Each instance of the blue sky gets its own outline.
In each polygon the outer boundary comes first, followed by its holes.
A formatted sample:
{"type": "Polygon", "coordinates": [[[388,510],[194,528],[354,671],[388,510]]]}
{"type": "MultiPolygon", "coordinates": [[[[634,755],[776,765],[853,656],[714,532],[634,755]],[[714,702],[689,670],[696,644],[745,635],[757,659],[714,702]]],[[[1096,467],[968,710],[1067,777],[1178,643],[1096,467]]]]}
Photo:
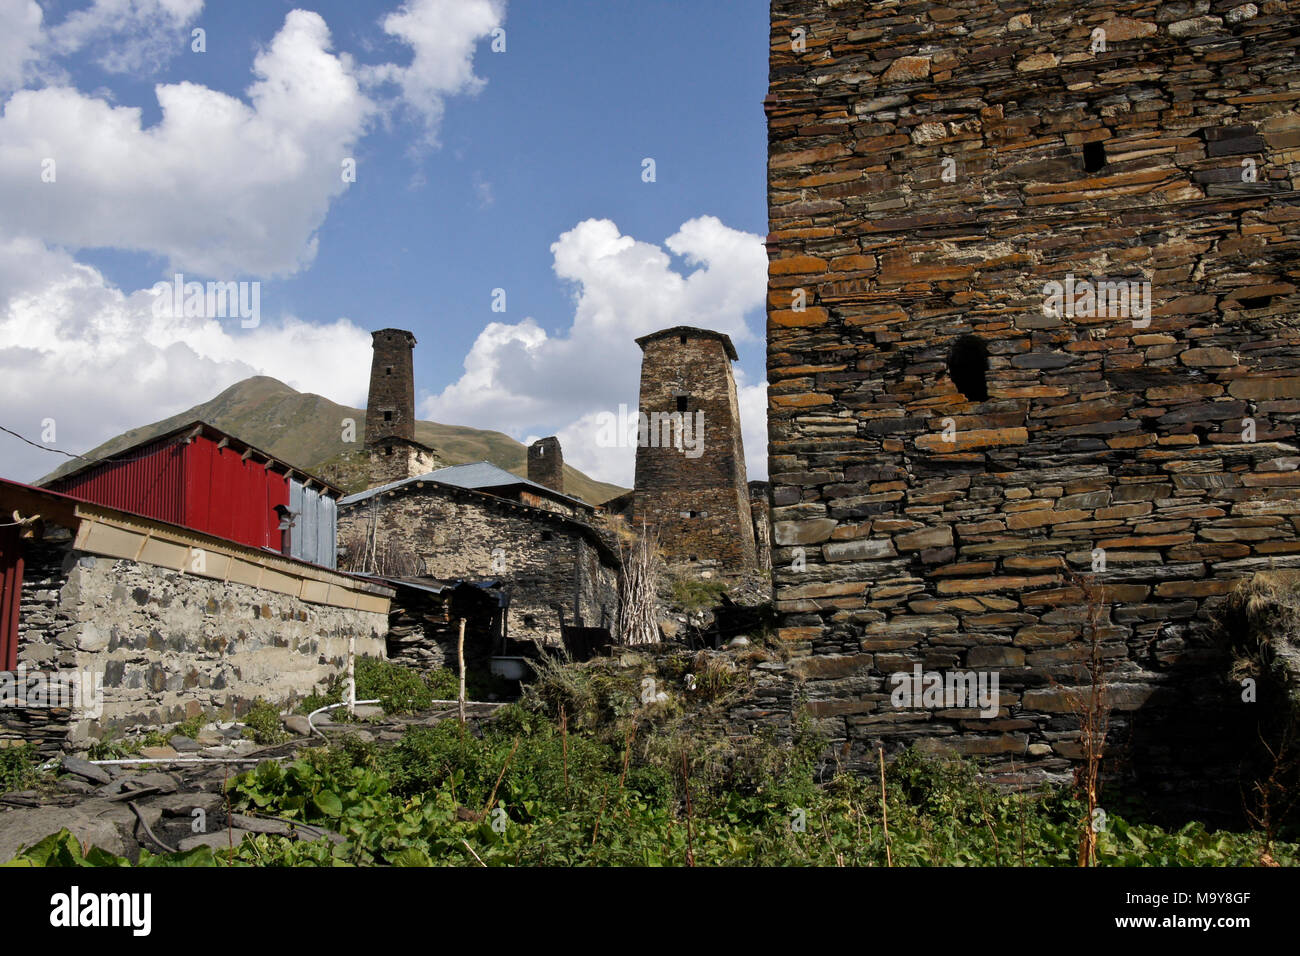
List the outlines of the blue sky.
{"type": "MultiPolygon", "coordinates": [[[[674,323],[720,328],[735,337],[751,477],[763,476],[762,333],[767,5],[761,0],[545,0],[408,0],[391,3],[164,0],[0,0],[0,209],[0,331],[0,423],[35,438],[53,421],[55,446],[76,452],[121,430],[177,412],[249,374],[269,374],[342,402],[361,404],[369,366],[368,330],[392,325],[416,332],[417,401],[424,418],[502,430],[520,439],[559,433],[567,460],[605,479],[630,483],[632,451],[594,447],[594,416],[636,402],[637,335],[674,323]],[[151,286],[179,270],[188,280],[260,281],[260,324],[246,330],[237,319],[148,315],[151,286]],[[344,183],[338,169],[355,159],[357,181],[344,183]],[[39,178],[47,159],[57,162],[55,182],[39,178]],[[505,312],[491,310],[496,289],[505,290],[505,312]],[[195,28],[203,29],[204,53],[191,51],[195,28]],[[655,182],[642,181],[645,159],[653,159],[655,182]]],[[[58,464],[58,458],[0,436],[0,475],[29,479],[58,464]]]]}

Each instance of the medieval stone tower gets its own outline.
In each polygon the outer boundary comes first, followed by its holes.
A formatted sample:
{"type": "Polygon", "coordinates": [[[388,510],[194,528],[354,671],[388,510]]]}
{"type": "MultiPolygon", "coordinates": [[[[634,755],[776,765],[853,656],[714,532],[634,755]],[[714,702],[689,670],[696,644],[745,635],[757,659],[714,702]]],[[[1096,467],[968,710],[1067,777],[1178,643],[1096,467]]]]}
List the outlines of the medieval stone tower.
{"type": "Polygon", "coordinates": [[[864,765],[879,744],[981,755],[1022,779],[1065,779],[1080,751],[1077,710],[1094,639],[1111,674],[1112,737],[1149,793],[1179,795],[1198,782],[1232,779],[1229,766],[1251,719],[1211,640],[1213,614],[1236,580],[1262,570],[1300,567],[1300,300],[1295,252],[1299,242],[1300,122],[1293,91],[1300,83],[1300,2],[1276,0],[1256,4],[959,0],[932,6],[772,0],[770,36],[768,374],[775,597],[781,636],[796,654],[812,655],[809,711],[851,761],[864,765]],[[992,714],[891,702],[889,680],[913,670],[1000,676],[1000,699],[992,714]]]}
{"type": "Polygon", "coordinates": [[[642,417],[636,461],[632,524],[639,529],[643,522],[658,530],[659,543],[671,562],[715,564],[728,571],[748,570],[756,565],[755,544],[740,427],[737,394],[731,364],[738,357],[728,335],[692,327],[673,327],[636,339],[643,352],[639,408],[642,417]]]}
{"type": "Polygon", "coordinates": [[[552,436],[540,439],[529,446],[527,453],[527,475],[528,479],[560,493],[564,493],[563,456],[558,438],[552,436]]]}
{"type": "Polygon", "coordinates": [[[410,331],[390,328],[372,332],[372,368],[366,414],[365,443],[369,459],[369,486],[373,487],[431,471],[439,465],[433,449],[415,440],[413,352],[417,340],[410,331]]]}

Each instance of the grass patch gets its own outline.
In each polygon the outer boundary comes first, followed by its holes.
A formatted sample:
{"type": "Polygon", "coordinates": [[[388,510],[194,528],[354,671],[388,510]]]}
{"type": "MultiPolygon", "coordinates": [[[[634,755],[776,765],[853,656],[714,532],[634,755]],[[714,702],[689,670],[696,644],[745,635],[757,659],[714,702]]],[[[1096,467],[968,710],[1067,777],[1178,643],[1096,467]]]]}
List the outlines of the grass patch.
{"type": "Polygon", "coordinates": [[[0,793],[29,789],[36,782],[38,775],[37,767],[39,763],[36,745],[29,743],[0,748],[0,793]]]}

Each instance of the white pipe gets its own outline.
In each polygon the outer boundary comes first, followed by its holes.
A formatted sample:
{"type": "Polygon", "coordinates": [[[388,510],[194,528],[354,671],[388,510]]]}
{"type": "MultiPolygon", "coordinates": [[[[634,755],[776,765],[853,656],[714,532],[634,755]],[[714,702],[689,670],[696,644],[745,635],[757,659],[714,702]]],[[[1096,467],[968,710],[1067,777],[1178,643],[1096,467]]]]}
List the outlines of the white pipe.
{"type": "Polygon", "coordinates": [[[353,632],[349,637],[346,682],[347,691],[346,698],[349,714],[354,715],[356,702],[355,656],[356,638],[353,632]]]}
{"type": "Polygon", "coordinates": [[[327,705],[312,712],[308,715],[308,722],[310,730],[320,736],[324,739],[328,739],[325,734],[316,728],[313,722],[313,718],[317,715],[326,711],[335,709],[340,707],[371,704],[377,704],[382,702],[376,698],[375,700],[353,701],[346,701],[339,703],[327,705]]]}
{"type": "Polygon", "coordinates": [[[183,763],[242,763],[246,762],[259,763],[265,760],[287,759],[287,756],[278,756],[255,758],[208,757],[200,758],[187,758],[177,757],[99,760],[91,760],[86,762],[95,765],[157,764],[162,763],[170,764],[183,763]]]}

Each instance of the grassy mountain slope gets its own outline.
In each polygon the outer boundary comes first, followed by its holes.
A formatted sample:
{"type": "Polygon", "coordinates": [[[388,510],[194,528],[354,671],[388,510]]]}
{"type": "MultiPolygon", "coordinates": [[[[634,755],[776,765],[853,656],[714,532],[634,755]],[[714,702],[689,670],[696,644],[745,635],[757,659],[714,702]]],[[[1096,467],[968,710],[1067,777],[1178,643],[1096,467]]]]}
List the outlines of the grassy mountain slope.
{"type": "MultiPolygon", "coordinates": [[[[364,486],[364,410],[339,405],[318,395],[299,392],[273,378],[258,375],[235,384],[211,400],[163,420],[124,433],[85,453],[90,458],[104,457],[199,418],[295,466],[320,475],[353,492],[364,486]],[[343,442],[343,420],[351,418],[355,423],[356,443],[343,442]]],[[[447,465],[486,460],[519,475],[526,476],[526,447],[503,433],[425,421],[416,422],[416,440],[435,447],[441,461],[447,465]]],[[[591,503],[600,503],[627,490],[618,486],[597,481],[565,465],[565,490],[591,503]]],[[[79,462],[70,462],[40,480],[44,482],[74,469],[79,462]]]]}

